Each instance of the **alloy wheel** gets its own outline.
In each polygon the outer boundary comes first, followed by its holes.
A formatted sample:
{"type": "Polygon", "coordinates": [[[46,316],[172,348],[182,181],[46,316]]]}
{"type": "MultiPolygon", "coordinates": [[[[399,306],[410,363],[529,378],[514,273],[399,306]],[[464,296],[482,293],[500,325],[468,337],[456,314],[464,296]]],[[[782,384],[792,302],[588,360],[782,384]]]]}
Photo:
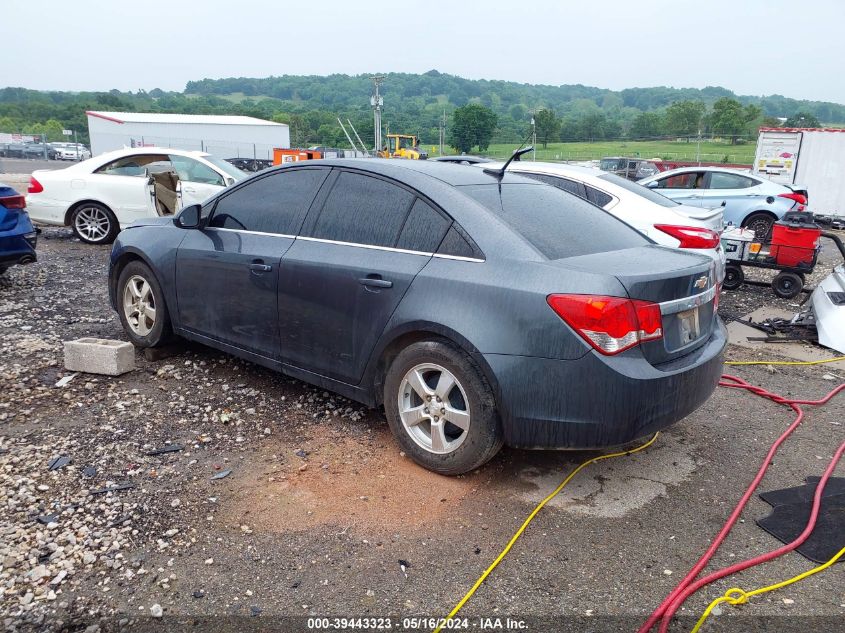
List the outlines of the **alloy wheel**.
{"type": "Polygon", "coordinates": [[[124,287],[122,302],[126,322],[135,334],[139,336],[147,336],[154,327],[156,319],[156,308],[155,297],[148,281],[139,275],[134,275],[128,279],[124,287]]]}
{"type": "Polygon", "coordinates": [[[471,418],[468,401],[463,387],[454,375],[444,367],[433,363],[424,363],[411,368],[401,381],[398,397],[399,417],[406,432],[423,449],[436,454],[448,454],[456,450],[466,439],[470,426],[471,418]]]}
{"type": "Polygon", "coordinates": [[[77,212],[74,219],[74,227],[79,234],[88,240],[94,242],[98,242],[107,237],[111,229],[111,222],[105,210],[95,207],[84,207],[77,212]]]}

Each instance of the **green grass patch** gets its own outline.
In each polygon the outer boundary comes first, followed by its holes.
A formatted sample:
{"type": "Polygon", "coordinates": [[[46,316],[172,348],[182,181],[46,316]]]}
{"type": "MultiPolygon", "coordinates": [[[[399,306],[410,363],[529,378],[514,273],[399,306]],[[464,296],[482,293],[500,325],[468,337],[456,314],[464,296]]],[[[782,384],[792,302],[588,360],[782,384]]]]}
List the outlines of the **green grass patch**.
{"type": "MultiPolygon", "coordinates": [[[[702,141],[698,147],[694,141],[690,143],[673,141],[600,141],[591,142],[549,143],[545,150],[539,142],[536,149],[537,160],[563,161],[570,160],[591,160],[611,156],[622,156],[674,160],[693,161],[697,158],[703,162],[724,162],[740,164],[753,164],[756,143],[732,145],[728,142],[702,141]]],[[[483,154],[490,157],[507,158],[518,145],[514,144],[493,144],[483,154]]],[[[453,153],[450,147],[447,153],[453,153]]]]}

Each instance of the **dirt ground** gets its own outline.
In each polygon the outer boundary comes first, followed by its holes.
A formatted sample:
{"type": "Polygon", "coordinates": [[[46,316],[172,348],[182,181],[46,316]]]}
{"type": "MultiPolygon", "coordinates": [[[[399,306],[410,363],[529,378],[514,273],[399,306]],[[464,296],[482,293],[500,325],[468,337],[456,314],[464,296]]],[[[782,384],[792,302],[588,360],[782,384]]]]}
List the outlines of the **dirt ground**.
{"type": "MultiPolygon", "coordinates": [[[[157,363],[136,355],[137,370],[117,378],[77,374],[63,388],[62,342],[88,335],[125,340],[117,318],[108,305],[106,283],[108,248],[82,245],[65,230],[45,229],[39,241],[39,263],[13,269],[0,279],[0,618],[7,630],[69,631],[154,630],[311,630],[328,627],[315,618],[388,618],[394,630],[432,630],[431,622],[409,619],[444,617],[500,551],[531,509],[590,453],[503,450],[490,464],[466,476],[446,479],[421,469],[405,458],[391,438],[382,413],[198,345],[157,363]],[[52,458],[68,456],[69,464],[49,471],[52,458]]],[[[706,548],[754,474],[769,445],[793,419],[790,410],[743,392],[720,388],[707,403],[639,454],[590,465],[544,510],[462,611],[468,629],[495,628],[495,617],[521,622],[523,631],[634,631],[706,548]]],[[[839,565],[795,585],[758,597],[743,607],[724,607],[704,631],[845,630],[845,567],[839,565]]],[[[790,487],[821,473],[844,436],[845,395],[809,412],[805,423],[781,449],[760,490],[790,487]]],[[[822,367],[736,367],[730,372],[784,395],[818,398],[844,380],[843,372],[822,367]]],[[[793,576],[815,565],[798,555],[791,554],[703,590],[688,601],[672,631],[689,630],[706,603],[732,586],[750,589],[793,576]]],[[[781,545],[754,523],[771,509],[755,496],[710,568],[721,567],[781,545]]],[[[762,302],[777,303],[769,289],[747,286],[723,296],[721,308],[729,319],[762,302]]],[[[346,623],[345,629],[363,628],[366,622],[346,623]]]]}

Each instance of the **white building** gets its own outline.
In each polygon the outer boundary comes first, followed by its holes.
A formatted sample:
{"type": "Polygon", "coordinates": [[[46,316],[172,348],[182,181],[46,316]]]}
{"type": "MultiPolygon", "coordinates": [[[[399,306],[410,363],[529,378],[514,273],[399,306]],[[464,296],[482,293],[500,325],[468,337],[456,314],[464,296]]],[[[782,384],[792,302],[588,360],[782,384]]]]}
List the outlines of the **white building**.
{"type": "Polygon", "coordinates": [[[236,116],[88,111],[87,116],[91,151],[95,156],[104,152],[127,147],[155,146],[204,151],[222,158],[244,157],[266,159],[273,159],[273,147],[290,148],[290,138],[288,125],[245,116],[236,116]]]}

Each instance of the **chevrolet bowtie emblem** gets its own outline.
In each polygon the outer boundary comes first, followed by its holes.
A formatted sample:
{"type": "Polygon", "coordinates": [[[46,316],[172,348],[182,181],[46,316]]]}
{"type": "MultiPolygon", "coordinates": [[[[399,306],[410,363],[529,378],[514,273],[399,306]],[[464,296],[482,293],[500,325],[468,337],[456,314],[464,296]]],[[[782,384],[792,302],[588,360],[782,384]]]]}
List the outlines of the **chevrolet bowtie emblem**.
{"type": "Polygon", "coordinates": [[[693,288],[704,289],[708,286],[708,276],[702,276],[696,280],[693,285],[695,287],[693,288]]]}

